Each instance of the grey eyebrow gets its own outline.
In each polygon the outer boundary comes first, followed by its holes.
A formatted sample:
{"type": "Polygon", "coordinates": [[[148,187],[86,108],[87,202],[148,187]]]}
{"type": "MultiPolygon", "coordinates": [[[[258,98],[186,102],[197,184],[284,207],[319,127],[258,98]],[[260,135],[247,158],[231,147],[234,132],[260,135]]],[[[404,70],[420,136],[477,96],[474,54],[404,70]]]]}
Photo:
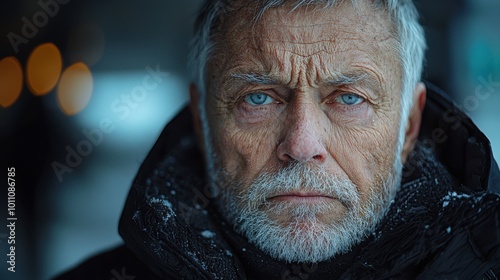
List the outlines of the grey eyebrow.
{"type": "Polygon", "coordinates": [[[327,83],[333,85],[350,85],[366,79],[368,75],[365,73],[351,73],[345,74],[339,73],[335,73],[335,77],[331,79],[327,80],[327,83]]]}
{"type": "Polygon", "coordinates": [[[279,84],[279,82],[273,77],[269,75],[264,74],[250,73],[240,73],[236,74],[232,74],[231,77],[255,84],[270,85],[275,84],[279,84]]]}
{"type": "MultiPolygon", "coordinates": [[[[346,74],[335,72],[332,78],[326,80],[326,84],[337,86],[346,85],[351,85],[357,83],[361,81],[370,80],[369,75],[366,73],[352,72],[354,73],[346,73],[346,74]]],[[[244,81],[249,83],[263,85],[273,85],[280,84],[280,80],[271,75],[266,74],[250,73],[236,73],[229,75],[233,78],[244,81]]]]}

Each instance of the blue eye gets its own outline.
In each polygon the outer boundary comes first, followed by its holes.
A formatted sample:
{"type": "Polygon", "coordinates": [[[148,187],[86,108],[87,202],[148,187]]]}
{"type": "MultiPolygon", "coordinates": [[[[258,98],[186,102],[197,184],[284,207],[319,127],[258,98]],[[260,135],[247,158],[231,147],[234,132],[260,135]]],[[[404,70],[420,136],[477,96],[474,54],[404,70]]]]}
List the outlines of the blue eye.
{"type": "Polygon", "coordinates": [[[363,102],[364,100],[363,98],[355,94],[342,94],[341,96],[337,98],[337,102],[339,102],[346,105],[350,105],[350,106],[359,104],[363,102]]]}
{"type": "Polygon", "coordinates": [[[255,106],[261,105],[265,105],[269,104],[273,102],[273,99],[269,96],[263,93],[252,93],[245,96],[244,100],[249,104],[255,106]]]}

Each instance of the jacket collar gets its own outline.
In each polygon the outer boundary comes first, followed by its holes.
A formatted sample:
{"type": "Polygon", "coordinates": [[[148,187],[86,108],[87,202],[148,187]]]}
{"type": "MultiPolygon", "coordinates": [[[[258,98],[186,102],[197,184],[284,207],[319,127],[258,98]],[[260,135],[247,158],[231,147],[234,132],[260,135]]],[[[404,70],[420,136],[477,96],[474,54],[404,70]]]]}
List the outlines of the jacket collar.
{"type": "Polygon", "coordinates": [[[464,112],[460,110],[459,106],[451,100],[447,94],[432,84],[426,82],[427,92],[427,100],[423,116],[421,129],[419,137],[419,141],[425,145],[433,148],[438,160],[443,163],[453,176],[458,179],[460,183],[475,192],[481,192],[486,191],[494,193],[500,193],[500,172],[497,164],[493,157],[490,143],[487,137],[482,133],[468,116],[464,112]]]}

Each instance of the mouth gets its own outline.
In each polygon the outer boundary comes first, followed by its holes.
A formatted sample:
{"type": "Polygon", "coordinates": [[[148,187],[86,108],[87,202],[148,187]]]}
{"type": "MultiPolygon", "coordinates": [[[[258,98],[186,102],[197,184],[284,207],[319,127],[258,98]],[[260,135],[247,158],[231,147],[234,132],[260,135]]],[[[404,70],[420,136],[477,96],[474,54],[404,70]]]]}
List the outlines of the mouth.
{"type": "Polygon", "coordinates": [[[305,203],[317,203],[335,200],[337,198],[320,193],[308,192],[292,192],[290,193],[286,193],[274,195],[268,198],[267,200],[273,202],[284,202],[305,203]]]}

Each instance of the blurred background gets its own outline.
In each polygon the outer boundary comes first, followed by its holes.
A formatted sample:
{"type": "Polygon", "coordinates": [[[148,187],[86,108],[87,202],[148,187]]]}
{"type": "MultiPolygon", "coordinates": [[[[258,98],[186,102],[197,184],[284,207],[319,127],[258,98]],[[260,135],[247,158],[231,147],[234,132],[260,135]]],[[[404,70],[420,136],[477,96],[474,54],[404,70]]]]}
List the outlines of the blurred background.
{"type": "MultiPolygon", "coordinates": [[[[117,232],[118,221],[130,185],[141,163],[164,126],[187,103],[189,82],[186,61],[195,13],[201,0],[178,1],[82,0],[3,0],[0,13],[0,179],[7,177],[7,167],[16,167],[16,274],[8,272],[5,265],[7,260],[7,229],[2,225],[6,223],[7,185],[1,191],[0,240],[0,279],[48,279],[101,251],[119,244],[121,240],[117,232]]],[[[445,89],[491,139],[495,157],[500,159],[500,33],[497,29],[500,25],[500,0],[420,0],[415,2],[420,9],[428,40],[427,64],[424,78],[445,89]]]]}

